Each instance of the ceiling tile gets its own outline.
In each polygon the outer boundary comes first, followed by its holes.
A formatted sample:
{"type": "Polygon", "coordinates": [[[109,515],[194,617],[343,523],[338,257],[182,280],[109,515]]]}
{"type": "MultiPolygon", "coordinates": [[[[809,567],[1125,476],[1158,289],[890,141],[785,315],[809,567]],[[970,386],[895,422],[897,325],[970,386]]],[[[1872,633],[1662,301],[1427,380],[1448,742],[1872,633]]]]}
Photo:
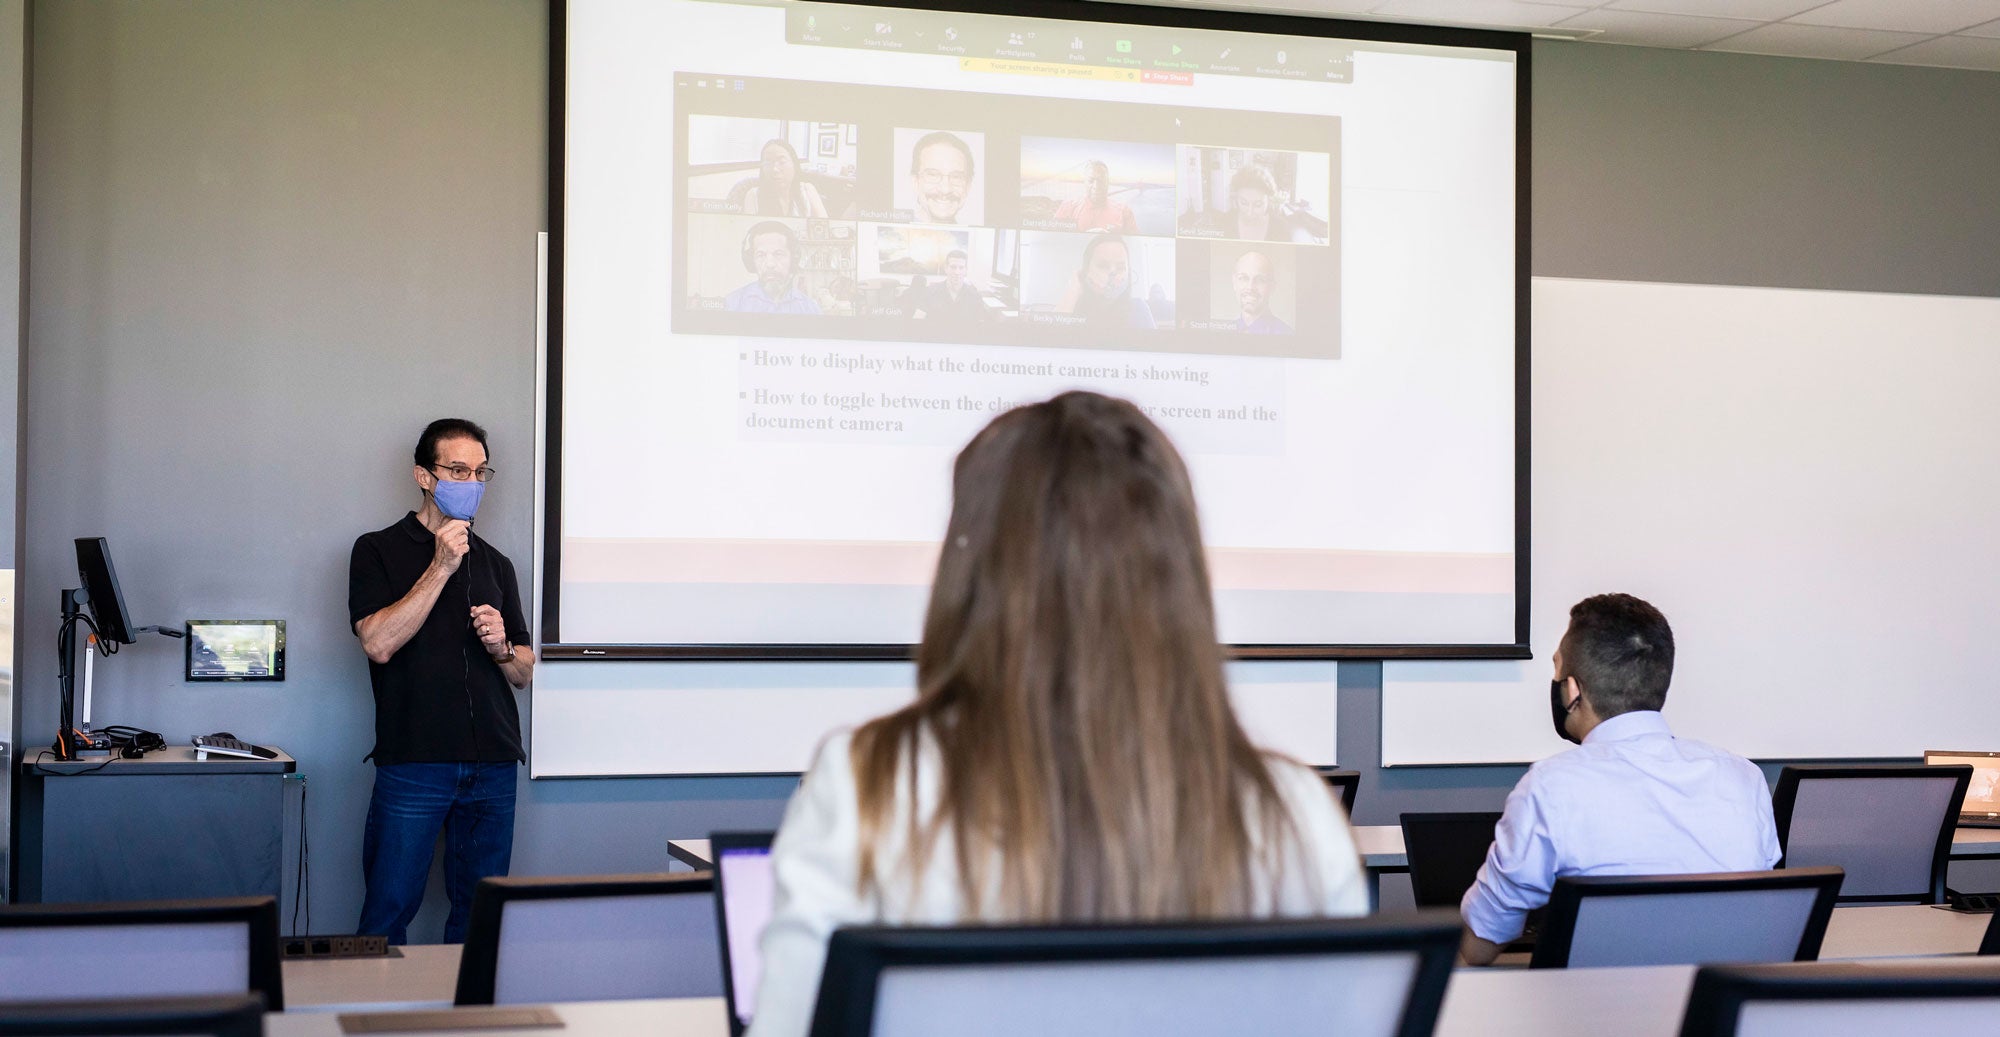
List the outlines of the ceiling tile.
{"type": "Polygon", "coordinates": [[[1518,0],[1388,0],[1371,13],[1384,18],[1445,22],[1468,25],[1528,28],[1545,27],[1580,13],[1588,7],[1584,4],[1561,5],[1525,2],[1518,0]]]}
{"type": "Polygon", "coordinates": [[[2000,18],[2000,0],[1843,0],[1835,0],[1787,19],[1800,24],[1924,33],[1949,33],[2000,18]]]}
{"type": "Polygon", "coordinates": [[[1773,21],[1783,19],[1823,4],[1827,0],[1614,0],[1604,6],[1611,9],[1694,16],[1720,17],[1762,21],[1773,21]]]}
{"type": "Polygon", "coordinates": [[[1959,31],[1959,35],[1987,38],[2000,38],[2000,21],[1995,21],[1987,24],[1959,31]]]}
{"type": "Polygon", "coordinates": [[[1762,22],[1599,9],[1584,13],[1559,23],[1558,29],[1599,29],[1599,34],[1588,37],[1592,41],[1670,48],[1690,48],[1713,42],[1755,28],[1762,22]]]}
{"type": "Polygon", "coordinates": [[[1877,56],[1871,60],[1884,63],[1936,66],[1994,71],[2000,71],[2000,39],[1963,36],[1944,36],[1877,56]]]}
{"type": "Polygon", "coordinates": [[[1793,23],[1777,23],[1760,27],[1701,48],[1707,50],[1844,60],[1860,60],[1927,39],[1924,34],[1919,34],[1800,25],[1793,23]]]}

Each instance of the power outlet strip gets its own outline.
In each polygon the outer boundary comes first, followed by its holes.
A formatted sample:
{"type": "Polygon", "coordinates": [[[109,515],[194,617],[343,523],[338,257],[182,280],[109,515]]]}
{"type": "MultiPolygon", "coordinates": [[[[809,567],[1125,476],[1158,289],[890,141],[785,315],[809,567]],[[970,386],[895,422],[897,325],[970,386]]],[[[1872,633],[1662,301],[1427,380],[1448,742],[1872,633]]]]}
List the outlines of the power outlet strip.
{"type": "Polygon", "coordinates": [[[282,956],[289,958],[307,957],[320,958],[382,957],[390,955],[390,951],[385,935],[323,935],[285,938],[282,945],[282,956]]]}

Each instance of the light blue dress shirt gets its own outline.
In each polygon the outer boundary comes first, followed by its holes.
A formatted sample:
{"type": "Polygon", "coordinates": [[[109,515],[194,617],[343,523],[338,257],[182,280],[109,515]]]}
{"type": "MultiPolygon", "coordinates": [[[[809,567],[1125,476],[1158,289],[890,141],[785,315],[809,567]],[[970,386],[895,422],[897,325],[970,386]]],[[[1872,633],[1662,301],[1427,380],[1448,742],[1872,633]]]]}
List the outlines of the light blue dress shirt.
{"type": "Polygon", "coordinates": [[[1466,925],[1477,936],[1501,945],[1520,936],[1528,912],[1547,904],[1555,879],[1562,876],[1680,874],[1767,870],[1780,856],[1768,786],[1758,768],[1746,759],[1705,743],[1675,737],[1658,711],[1635,711],[1605,719],[1586,736],[1582,745],[1535,764],[1510,793],[1484,864],[1460,905],[1466,925]]]}

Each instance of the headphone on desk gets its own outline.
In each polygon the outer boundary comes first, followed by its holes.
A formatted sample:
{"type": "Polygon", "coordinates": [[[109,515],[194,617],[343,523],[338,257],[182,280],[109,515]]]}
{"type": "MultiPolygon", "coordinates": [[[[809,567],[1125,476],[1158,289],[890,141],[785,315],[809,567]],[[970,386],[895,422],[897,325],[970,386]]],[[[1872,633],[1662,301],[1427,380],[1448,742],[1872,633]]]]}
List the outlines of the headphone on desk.
{"type": "Polygon", "coordinates": [[[799,242],[796,232],[788,225],[777,221],[765,220],[752,225],[743,237],[740,253],[743,265],[747,272],[755,274],[757,270],[754,257],[754,239],[760,235],[778,233],[785,237],[787,247],[793,257],[791,273],[796,274],[799,255],[799,242]]]}

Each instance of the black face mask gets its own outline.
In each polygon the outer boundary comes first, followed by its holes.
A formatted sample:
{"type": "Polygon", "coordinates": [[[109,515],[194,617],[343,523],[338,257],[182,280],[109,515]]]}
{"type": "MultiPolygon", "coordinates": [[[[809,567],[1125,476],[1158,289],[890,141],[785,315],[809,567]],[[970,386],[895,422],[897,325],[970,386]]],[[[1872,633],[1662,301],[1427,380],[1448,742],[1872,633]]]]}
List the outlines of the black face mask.
{"type": "Polygon", "coordinates": [[[1564,689],[1566,681],[1562,679],[1553,679],[1551,683],[1551,712],[1554,729],[1560,738],[1575,744],[1581,744],[1582,740],[1572,734],[1566,729],[1565,722],[1569,715],[1582,700],[1580,694],[1575,703],[1564,705],[1564,689]]]}

